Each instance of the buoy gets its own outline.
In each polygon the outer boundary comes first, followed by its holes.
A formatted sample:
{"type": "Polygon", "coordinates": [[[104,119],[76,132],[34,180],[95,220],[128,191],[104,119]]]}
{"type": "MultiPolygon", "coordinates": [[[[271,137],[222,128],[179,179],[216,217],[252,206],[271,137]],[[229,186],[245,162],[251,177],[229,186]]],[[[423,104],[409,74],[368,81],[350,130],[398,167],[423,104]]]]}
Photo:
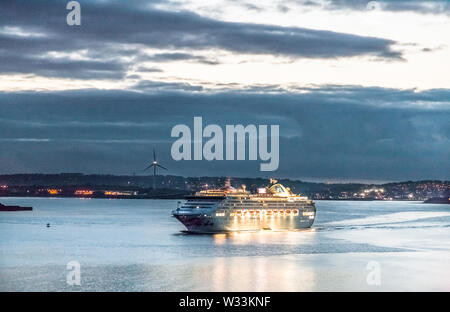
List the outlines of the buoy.
{"type": "Polygon", "coordinates": [[[47,228],[51,227],[50,226],[50,223],[47,223],[47,228]]]}

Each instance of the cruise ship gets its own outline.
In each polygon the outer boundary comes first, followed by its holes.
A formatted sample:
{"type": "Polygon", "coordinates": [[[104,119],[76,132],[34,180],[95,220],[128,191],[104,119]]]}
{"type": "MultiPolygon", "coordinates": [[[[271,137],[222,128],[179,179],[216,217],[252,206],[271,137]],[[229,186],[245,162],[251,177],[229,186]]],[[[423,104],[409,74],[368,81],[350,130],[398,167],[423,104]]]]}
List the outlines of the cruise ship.
{"type": "Polygon", "coordinates": [[[177,209],[172,211],[172,215],[177,219],[187,228],[187,232],[196,233],[215,233],[248,231],[271,230],[277,231],[302,229],[311,227],[315,219],[316,211],[314,202],[306,197],[294,194],[275,180],[271,180],[270,186],[263,188],[259,188],[257,194],[251,194],[244,185],[239,189],[231,187],[229,179],[224,188],[203,190],[187,197],[184,203],[179,202],[177,209]]]}

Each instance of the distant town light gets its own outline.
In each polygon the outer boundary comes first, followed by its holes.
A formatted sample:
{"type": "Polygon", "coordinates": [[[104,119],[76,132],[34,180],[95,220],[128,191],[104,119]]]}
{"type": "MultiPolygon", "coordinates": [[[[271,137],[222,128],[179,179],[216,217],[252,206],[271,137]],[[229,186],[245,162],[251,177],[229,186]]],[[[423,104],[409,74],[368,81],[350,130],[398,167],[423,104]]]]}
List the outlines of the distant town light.
{"type": "Polygon", "coordinates": [[[108,196],[128,196],[137,195],[137,193],[136,192],[128,191],[105,191],[104,194],[108,196]]]}
{"type": "Polygon", "coordinates": [[[89,195],[93,195],[94,192],[91,190],[76,190],[74,194],[76,195],[80,195],[84,196],[89,195]]]}

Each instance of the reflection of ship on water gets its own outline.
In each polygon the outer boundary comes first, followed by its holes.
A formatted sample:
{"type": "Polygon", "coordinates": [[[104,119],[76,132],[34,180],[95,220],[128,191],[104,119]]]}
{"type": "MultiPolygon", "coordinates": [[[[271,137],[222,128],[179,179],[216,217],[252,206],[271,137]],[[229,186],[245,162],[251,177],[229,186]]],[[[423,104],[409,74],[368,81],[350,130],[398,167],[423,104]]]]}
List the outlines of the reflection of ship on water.
{"type": "Polygon", "coordinates": [[[203,233],[211,233],[237,231],[276,230],[292,230],[311,227],[314,221],[316,209],[314,202],[305,197],[294,194],[287,188],[273,180],[268,187],[258,189],[258,194],[252,194],[246,190],[244,185],[239,189],[232,188],[228,179],[225,187],[218,189],[203,190],[192,196],[188,196],[185,202],[172,212],[173,216],[186,226],[188,232],[203,233]]]}

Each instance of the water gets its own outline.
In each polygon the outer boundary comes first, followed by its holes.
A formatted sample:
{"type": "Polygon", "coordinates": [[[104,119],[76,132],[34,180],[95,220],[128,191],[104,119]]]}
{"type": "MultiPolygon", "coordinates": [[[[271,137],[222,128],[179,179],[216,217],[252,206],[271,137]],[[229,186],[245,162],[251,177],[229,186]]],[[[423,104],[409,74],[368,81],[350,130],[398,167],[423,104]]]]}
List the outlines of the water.
{"type": "Polygon", "coordinates": [[[186,235],[181,232],[185,228],[169,214],[176,205],[176,200],[113,200],[101,199],[1,198],[1,203],[33,206],[33,212],[0,212],[0,291],[384,291],[388,290],[423,291],[450,291],[450,208],[446,205],[429,205],[416,202],[377,202],[317,201],[317,218],[312,229],[295,232],[273,232],[243,233],[212,235],[186,235]],[[81,286],[70,286],[66,283],[67,263],[74,260],[81,264],[81,286]],[[379,272],[379,286],[367,281],[367,275],[379,272]],[[378,271],[367,267],[371,261],[380,267],[378,271]]]}

